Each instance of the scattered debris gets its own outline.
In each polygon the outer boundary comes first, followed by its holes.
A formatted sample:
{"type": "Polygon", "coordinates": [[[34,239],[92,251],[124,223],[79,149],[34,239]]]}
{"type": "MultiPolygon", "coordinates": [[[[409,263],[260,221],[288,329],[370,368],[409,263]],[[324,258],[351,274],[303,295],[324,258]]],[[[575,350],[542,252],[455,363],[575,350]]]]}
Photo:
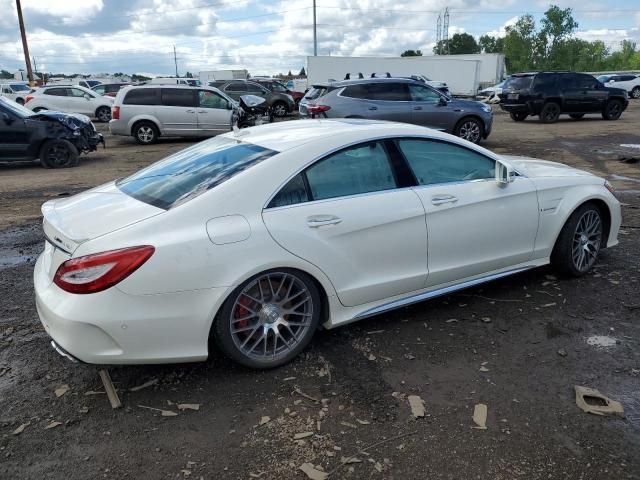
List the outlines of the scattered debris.
{"type": "Polygon", "coordinates": [[[449,319],[444,322],[447,323],[455,323],[460,321],[454,318],[453,319],[449,319]]]}
{"type": "Polygon", "coordinates": [[[610,347],[616,345],[617,339],[607,336],[592,336],[587,339],[587,344],[594,346],[603,347],[610,347]]]}
{"type": "Polygon", "coordinates": [[[319,400],[309,395],[308,395],[301,391],[299,387],[295,386],[294,388],[294,392],[303,397],[307,399],[311,400],[316,403],[319,403],[319,400]]]}
{"type": "Polygon", "coordinates": [[[486,323],[490,323],[492,321],[491,318],[487,317],[482,317],[482,322],[486,323]]]}
{"type": "Polygon", "coordinates": [[[364,420],[356,419],[357,423],[361,424],[362,425],[368,425],[371,423],[368,421],[364,420]]]}
{"type": "Polygon", "coordinates": [[[491,370],[489,369],[483,365],[479,369],[479,371],[484,372],[488,372],[491,370]]]}
{"type": "Polygon", "coordinates": [[[26,423],[22,424],[18,427],[11,433],[14,435],[18,435],[22,433],[25,429],[26,427],[30,425],[30,421],[26,423]]]}
{"type": "Polygon", "coordinates": [[[362,461],[362,460],[356,457],[342,457],[341,460],[342,464],[359,463],[363,462],[362,461]]]}
{"type": "Polygon", "coordinates": [[[260,426],[264,425],[270,422],[271,418],[268,416],[262,416],[259,423],[260,426]]]}
{"type": "Polygon", "coordinates": [[[55,396],[58,398],[62,396],[70,390],[70,386],[67,384],[65,384],[55,389],[54,392],[55,396]]]}
{"type": "Polygon", "coordinates": [[[302,432],[300,433],[296,433],[294,436],[294,440],[298,440],[302,439],[307,438],[313,435],[313,432],[302,432]]]}
{"type": "Polygon", "coordinates": [[[368,357],[367,357],[369,361],[374,361],[376,360],[376,356],[372,354],[369,354],[368,357]]]}
{"type": "Polygon", "coordinates": [[[543,308],[547,308],[550,307],[555,306],[558,304],[554,302],[553,302],[551,303],[544,304],[539,307],[543,308]]]}
{"type": "Polygon", "coordinates": [[[314,480],[325,480],[329,477],[327,473],[316,469],[313,464],[309,463],[304,463],[299,467],[302,472],[306,474],[309,479],[314,480]]]}
{"type": "Polygon", "coordinates": [[[85,406],[83,407],[82,407],[77,411],[80,413],[81,413],[85,414],[89,412],[89,408],[85,406]]]}
{"type": "Polygon", "coordinates": [[[620,416],[624,416],[624,410],[622,405],[620,402],[610,399],[598,391],[598,390],[580,386],[574,386],[576,397],[576,405],[585,412],[600,415],[615,414],[620,416]]]}
{"type": "Polygon", "coordinates": [[[472,428],[478,429],[485,430],[487,429],[486,425],[487,411],[487,405],[483,404],[476,404],[474,408],[473,420],[476,426],[472,428]]]}
{"type": "Polygon", "coordinates": [[[102,381],[110,403],[113,409],[120,408],[122,405],[115,388],[111,379],[108,371],[104,369],[99,370],[99,374],[102,381]]]}
{"type": "Polygon", "coordinates": [[[287,377],[282,380],[284,381],[289,381],[294,380],[298,377],[292,376],[294,377],[287,377]]]}
{"type": "Polygon", "coordinates": [[[424,401],[419,396],[415,395],[409,395],[407,398],[414,418],[424,417],[425,413],[424,401]]]}
{"type": "Polygon", "coordinates": [[[178,411],[179,410],[191,410],[198,411],[200,407],[200,404],[181,403],[183,404],[177,404],[178,411]]]}
{"type": "Polygon", "coordinates": [[[349,428],[357,429],[357,425],[344,421],[341,421],[340,424],[344,426],[351,427],[349,428]]]}
{"type": "Polygon", "coordinates": [[[169,417],[172,416],[176,416],[179,414],[175,412],[170,410],[165,410],[153,407],[146,406],[142,405],[138,405],[138,407],[142,408],[156,411],[161,412],[161,416],[169,417]]]}
{"type": "Polygon", "coordinates": [[[404,354],[404,358],[410,360],[416,359],[415,358],[415,356],[411,354],[407,353],[408,354],[404,354]]]}
{"type": "Polygon", "coordinates": [[[154,385],[158,384],[158,379],[152,379],[142,384],[135,387],[130,388],[129,391],[132,392],[136,392],[154,385]]]}
{"type": "Polygon", "coordinates": [[[561,357],[566,357],[568,355],[566,350],[563,348],[562,348],[557,351],[558,355],[563,356],[561,357]]]}
{"type": "Polygon", "coordinates": [[[379,334],[385,332],[385,330],[377,330],[373,331],[369,331],[365,333],[368,335],[370,335],[379,334]]]}
{"type": "Polygon", "coordinates": [[[45,430],[54,428],[60,425],[62,425],[62,422],[54,421],[53,421],[48,424],[48,425],[44,427],[45,430]]]}

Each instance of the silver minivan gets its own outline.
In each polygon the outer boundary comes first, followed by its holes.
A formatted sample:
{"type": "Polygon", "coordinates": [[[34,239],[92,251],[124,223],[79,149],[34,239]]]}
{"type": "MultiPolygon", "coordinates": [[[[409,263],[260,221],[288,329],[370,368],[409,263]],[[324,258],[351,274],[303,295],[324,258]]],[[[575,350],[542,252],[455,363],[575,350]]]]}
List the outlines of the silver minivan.
{"type": "Polygon", "coordinates": [[[237,103],[216,88],[208,87],[196,87],[176,85],[142,85],[124,87],[117,93],[112,109],[112,118],[109,124],[111,134],[116,135],[133,136],[139,144],[154,144],[160,136],[195,137],[214,136],[231,130],[237,113],[237,103]]]}

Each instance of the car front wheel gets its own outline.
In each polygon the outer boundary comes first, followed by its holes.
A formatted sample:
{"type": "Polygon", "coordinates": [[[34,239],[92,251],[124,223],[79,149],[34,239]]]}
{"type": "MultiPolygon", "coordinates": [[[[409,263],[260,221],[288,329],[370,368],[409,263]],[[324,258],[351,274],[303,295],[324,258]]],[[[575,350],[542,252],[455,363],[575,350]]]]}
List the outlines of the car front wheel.
{"type": "Polygon", "coordinates": [[[47,140],[43,145],[40,152],[40,157],[41,165],[46,168],[65,168],[77,166],[79,153],[76,147],[69,141],[63,139],[47,140]]]}
{"type": "Polygon", "coordinates": [[[633,88],[631,92],[631,97],[635,99],[640,99],[640,86],[637,86],[633,88]]]}
{"type": "Polygon", "coordinates": [[[586,203],[578,208],[569,218],[562,229],[554,247],[551,257],[552,264],[562,273],[576,277],[581,276],[588,272],[595,263],[600,251],[603,239],[603,218],[602,213],[598,207],[591,203],[586,203]]]}
{"type": "Polygon", "coordinates": [[[310,341],[319,323],[321,304],[319,291],[312,279],[304,273],[287,269],[266,271],[251,278],[235,289],[226,301],[215,319],[212,334],[219,348],[230,358],[247,367],[263,369],[276,367],[288,362],[298,355],[310,341]]]}
{"type": "Polygon", "coordinates": [[[465,118],[460,121],[454,130],[454,134],[459,137],[469,141],[477,144],[481,141],[483,133],[483,126],[481,122],[477,119],[468,117],[470,118],[465,118]]]}
{"type": "Polygon", "coordinates": [[[288,110],[287,105],[283,102],[278,101],[274,104],[272,108],[273,114],[278,117],[283,117],[287,115],[288,114],[288,110]]]}

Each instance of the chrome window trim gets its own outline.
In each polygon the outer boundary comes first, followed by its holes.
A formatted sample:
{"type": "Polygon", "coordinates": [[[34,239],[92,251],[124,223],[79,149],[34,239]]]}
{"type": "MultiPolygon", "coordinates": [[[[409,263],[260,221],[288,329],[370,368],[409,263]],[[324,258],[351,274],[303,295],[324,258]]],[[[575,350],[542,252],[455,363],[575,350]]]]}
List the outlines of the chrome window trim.
{"type": "MultiPolygon", "coordinates": [[[[339,88],[336,96],[346,99],[355,100],[374,102],[402,103],[427,103],[431,104],[433,102],[428,102],[410,99],[411,100],[385,100],[364,98],[360,98],[345,96],[342,95],[343,92],[349,85],[339,88]]],[[[417,85],[430,89],[436,93],[442,98],[444,98],[447,102],[452,101],[440,92],[435,88],[425,84],[420,84],[417,85]]],[[[407,87],[415,84],[411,83],[397,82],[402,83],[407,85],[407,87]]],[[[379,81],[374,83],[380,83],[379,81]]],[[[353,85],[359,85],[358,83],[353,85]]]]}

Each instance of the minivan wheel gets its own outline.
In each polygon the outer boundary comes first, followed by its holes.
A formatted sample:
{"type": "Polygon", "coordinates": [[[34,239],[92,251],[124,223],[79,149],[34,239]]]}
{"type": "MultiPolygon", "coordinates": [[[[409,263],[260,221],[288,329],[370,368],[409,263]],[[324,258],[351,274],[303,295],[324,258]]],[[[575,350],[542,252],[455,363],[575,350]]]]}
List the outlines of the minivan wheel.
{"type": "Polygon", "coordinates": [[[108,107],[102,106],[104,107],[99,107],[96,112],[96,117],[100,122],[105,123],[109,122],[111,119],[111,109],[108,107]]]}
{"type": "Polygon", "coordinates": [[[517,122],[524,121],[528,116],[528,114],[524,112],[510,112],[510,116],[512,120],[517,122]]]}
{"type": "Polygon", "coordinates": [[[585,203],[574,211],[563,227],[554,247],[551,257],[552,264],[563,274],[576,277],[582,276],[592,268],[596,261],[601,248],[603,233],[603,220],[601,210],[592,203],[585,203]]]}
{"type": "Polygon", "coordinates": [[[78,166],[78,158],[79,154],[77,148],[69,141],[62,139],[47,140],[40,149],[40,157],[41,165],[46,168],[66,168],[78,166]]]}
{"type": "Polygon", "coordinates": [[[147,145],[152,144],[157,142],[159,135],[157,127],[153,123],[149,122],[140,122],[135,125],[133,129],[133,135],[136,141],[140,144],[147,145]]]}
{"type": "Polygon", "coordinates": [[[469,117],[461,120],[456,127],[454,133],[457,136],[464,139],[477,144],[481,141],[483,133],[483,127],[482,123],[478,120],[474,118],[469,117]]]}
{"type": "Polygon", "coordinates": [[[309,343],[320,321],[321,300],[319,291],[311,277],[301,272],[288,269],[275,269],[258,274],[249,279],[236,288],[225,302],[214,322],[212,334],[219,348],[230,358],[247,367],[263,369],[276,367],[288,362],[298,355],[309,343]]]}
{"type": "Polygon", "coordinates": [[[615,120],[619,119],[622,113],[623,107],[622,109],[622,104],[619,100],[613,99],[608,101],[606,105],[602,114],[602,118],[606,120],[615,120]]]}
{"type": "Polygon", "coordinates": [[[272,110],[274,115],[278,117],[283,117],[287,115],[288,114],[288,110],[287,106],[284,102],[278,101],[273,105],[272,110]]]}
{"type": "Polygon", "coordinates": [[[560,107],[557,103],[553,102],[547,102],[543,107],[540,113],[539,118],[542,123],[555,123],[558,119],[560,115],[561,111],[560,107]]]}
{"type": "Polygon", "coordinates": [[[584,116],[584,114],[569,114],[570,118],[577,120],[582,119],[584,116]]]}
{"type": "Polygon", "coordinates": [[[635,99],[640,99],[640,86],[637,86],[633,88],[631,92],[631,97],[635,99]]]}

